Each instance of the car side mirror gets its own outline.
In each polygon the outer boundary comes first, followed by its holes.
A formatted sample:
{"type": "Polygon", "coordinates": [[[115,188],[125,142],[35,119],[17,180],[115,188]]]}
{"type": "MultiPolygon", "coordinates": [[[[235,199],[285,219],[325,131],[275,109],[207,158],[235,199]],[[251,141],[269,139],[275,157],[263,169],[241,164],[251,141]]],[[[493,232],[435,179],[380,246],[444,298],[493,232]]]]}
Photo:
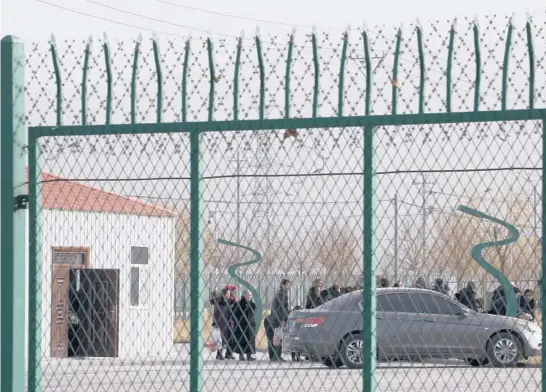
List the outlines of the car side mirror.
{"type": "Polygon", "coordinates": [[[461,318],[465,318],[469,316],[469,312],[468,312],[465,310],[461,309],[461,311],[457,312],[455,315],[461,318]]]}

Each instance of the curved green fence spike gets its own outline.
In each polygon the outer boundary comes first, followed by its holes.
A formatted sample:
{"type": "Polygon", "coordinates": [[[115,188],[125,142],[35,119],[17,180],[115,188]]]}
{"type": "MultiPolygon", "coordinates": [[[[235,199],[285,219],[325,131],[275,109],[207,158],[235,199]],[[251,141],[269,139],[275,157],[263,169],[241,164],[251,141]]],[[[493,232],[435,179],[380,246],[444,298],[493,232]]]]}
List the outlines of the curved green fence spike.
{"type": "Polygon", "coordinates": [[[527,44],[529,60],[529,108],[534,110],[535,92],[535,59],[531,20],[529,19],[526,24],[526,28],[527,44]]]}
{"type": "Polygon", "coordinates": [[[314,71],[314,77],[313,98],[312,117],[316,118],[318,115],[319,95],[320,81],[320,73],[319,60],[317,38],[316,33],[317,32],[313,31],[311,40],[312,42],[313,59],[314,71]]]}
{"type": "Polygon", "coordinates": [[[426,66],[424,56],[424,51],[422,35],[422,27],[418,25],[416,29],[417,36],[418,50],[420,70],[419,95],[419,102],[418,111],[420,115],[424,113],[425,86],[426,78],[426,66]]]}
{"type": "Polygon", "coordinates": [[[81,95],[81,103],[82,107],[81,112],[81,119],[82,125],[87,125],[87,80],[89,65],[89,61],[91,50],[91,38],[89,38],[85,48],[84,55],[83,67],[82,72],[81,95]]]}
{"type": "Polygon", "coordinates": [[[398,90],[398,73],[400,53],[402,37],[402,30],[400,27],[397,34],[396,43],[394,57],[393,71],[392,78],[392,114],[395,115],[397,114],[398,90]]]}
{"type": "Polygon", "coordinates": [[[238,244],[222,239],[218,239],[217,243],[225,245],[231,246],[246,250],[253,254],[254,258],[248,261],[234,264],[228,267],[228,274],[238,283],[250,291],[253,295],[256,306],[255,317],[256,315],[256,335],[261,327],[262,315],[262,301],[258,290],[248,282],[241,278],[236,272],[239,268],[256,264],[261,262],[262,256],[259,252],[251,248],[238,244]]]}
{"type": "Polygon", "coordinates": [[[260,37],[256,34],[255,40],[257,53],[259,70],[260,78],[260,84],[259,107],[259,119],[262,120],[264,119],[265,109],[265,80],[264,65],[261,41],[260,37]]]}
{"type": "Polygon", "coordinates": [[[454,20],[450,30],[448,49],[448,53],[446,75],[446,111],[451,114],[452,108],[451,102],[452,94],[452,69],[454,49],[454,43],[456,31],[456,20],[454,20]]]}
{"type": "Polygon", "coordinates": [[[190,40],[188,39],[185,44],[184,55],[184,60],[182,76],[182,122],[187,122],[187,84],[189,64],[190,46],[190,40]]]}
{"type": "Polygon", "coordinates": [[[130,115],[132,124],[136,124],[136,92],[137,86],[138,66],[140,54],[140,48],[142,39],[142,35],[139,35],[136,42],[133,57],[132,73],[131,86],[131,110],[130,115]]]}
{"type": "Polygon", "coordinates": [[[288,50],[286,62],[285,85],[285,118],[290,118],[290,75],[291,71],[292,57],[294,41],[294,35],[293,32],[290,36],[288,46],[288,50]]]}
{"type": "Polygon", "coordinates": [[[369,42],[368,34],[366,29],[363,29],[363,34],[362,32],[364,47],[364,55],[366,67],[366,80],[365,103],[365,115],[371,115],[371,106],[372,100],[371,102],[372,84],[372,73],[371,56],[369,42]]]}
{"type": "Polygon", "coordinates": [[[242,37],[239,37],[236,52],[235,66],[233,84],[233,117],[234,121],[238,121],[239,107],[239,81],[240,65],[242,49],[242,41],[243,41],[242,37]]]}
{"type": "Polygon", "coordinates": [[[509,230],[509,235],[506,239],[497,241],[484,242],[474,246],[471,251],[472,258],[491,275],[498,280],[502,287],[506,296],[506,300],[507,316],[512,317],[517,317],[518,309],[517,298],[512,285],[506,276],[500,271],[487,262],[482,255],[484,249],[493,247],[504,246],[511,244],[517,241],[520,235],[520,233],[516,227],[504,221],[485,214],[479,211],[466,206],[460,205],[457,209],[462,212],[478,218],[487,220],[501,225],[509,230]]]}
{"type": "Polygon", "coordinates": [[[214,109],[215,87],[216,81],[215,68],[213,54],[213,43],[210,37],[207,40],[207,48],[209,68],[209,76],[210,80],[209,95],[208,118],[208,122],[213,120],[214,109]]]}
{"type": "Polygon", "coordinates": [[[106,123],[108,126],[111,122],[112,104],[112,78],[111,61],[109,45],[105,35],[104,39],[103,48],[105,62],[106,78],[107,83],[106,106],[106,123]]]}
{"type": "Polygon", "coordinates": [[[163,78],[161,66],[161,59],[159,51],[159,45],[157,40],[158,39],[154,37],[152,44],[155,64],[157,83],[157,95],[156,118],[156,122],[161,124],[162,120],[162,115],[163,93],[163,78]]]}
{"type": "Polygon", "coordinates": [[[481,59],[480,40],[478,23],[474,21],[473,32],[474,39],[475,59],[476,71],[475,82],[474,105],[474,110],[475,112],[479,111],[480,99],[481,74],[481,59]]]}
{"type": "Polygon", "coordinates": [[[338,80],[338,115],[339,117],[343,116],[344,96],[344,80],[345,66],[348,46],[349,34],[347,30],[343,36],[343,44],[341,53],[340,64],[340,68],[338,80]]]}
{"type": "Polygon", "coordinates": [[[507,35],[505,45],[505,50],[503,63],[502,78],[501,104],[502,110],[506,110],[507,106],[507,99],[508,77],[509,63],[511,50],[513,30],[513,26],[512,19],[510,19],[509,24],[507,30],[507,35]]]}
{"type": "Polygon", "coordinates": [[[52,36],[50,42],[50,49],[52,57],[53,64],[56,84],[56,125],[58,126],[62,125],[62,104],[63,100],[62,91],[62,85],[60,68],[56,44],[54,36],[52,36]]]}

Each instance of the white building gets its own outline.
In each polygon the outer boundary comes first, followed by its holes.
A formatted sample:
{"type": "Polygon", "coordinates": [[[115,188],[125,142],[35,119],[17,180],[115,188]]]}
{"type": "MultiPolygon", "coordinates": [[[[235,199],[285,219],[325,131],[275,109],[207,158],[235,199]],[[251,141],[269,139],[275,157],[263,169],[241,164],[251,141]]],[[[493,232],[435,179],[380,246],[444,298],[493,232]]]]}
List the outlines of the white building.
{"type": "Polygon", "coordinates": [[[41,226],[42,278],[42,352],[44,357],[140,357],[163,356],[171,352],[173,346],[174,250],[174,213],[168,210],[47,174],[43,174],[41,226]]]}

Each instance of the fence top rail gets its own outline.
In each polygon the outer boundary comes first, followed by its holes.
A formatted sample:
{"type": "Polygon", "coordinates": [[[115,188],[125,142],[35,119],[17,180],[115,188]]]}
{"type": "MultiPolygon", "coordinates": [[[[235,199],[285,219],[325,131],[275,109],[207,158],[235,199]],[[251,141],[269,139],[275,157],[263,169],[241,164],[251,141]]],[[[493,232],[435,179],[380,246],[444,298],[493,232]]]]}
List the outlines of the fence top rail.
{"type": "Polygon", "coordinates": [[[122,135],[127,134],[168,133],[183,133],[225,131],[285,130],[360,127],[394,126],[486,122],[540,120],[546,120],[546,109],[525,109],[521,110],[506,110],[475,112],[440,113],[418,114],[382,115],[309,118],[271,119],[256,120],[184,122],[162,123],[128,124],[96,125],[41,126],[29,128],[29,138],[36,138],[50,136],[122,135]]]}

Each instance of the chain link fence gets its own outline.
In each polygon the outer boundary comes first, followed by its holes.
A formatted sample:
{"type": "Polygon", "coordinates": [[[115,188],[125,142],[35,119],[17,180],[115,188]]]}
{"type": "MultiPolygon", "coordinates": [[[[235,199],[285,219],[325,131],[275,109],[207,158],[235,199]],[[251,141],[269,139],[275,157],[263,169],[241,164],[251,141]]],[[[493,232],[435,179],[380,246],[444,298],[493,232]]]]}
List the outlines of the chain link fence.
{"type": "MultiPolygon", "coordinates": [[[[543,140],[546,100],[546,13],[537,13],[524,25],[503,16],[487,16],[477,23],[468,20],[432,22],[403,29],[379,27],[353,31],[295,33],[287,36],[228,39],[192,39],[185,42],[137,39],[133,42],[52,42],[25,44],[24,119],[30,127],[28,145],[16,138],[15,148],[29,155],[27,179],[13,178],[13,186],[29,183],[28,392],[66,390],[81,391],[126,390],[135,391],[296,390],[455,391],[460,389],[541,391],[542,331],[540,327],[543,227],[542,196],[543,140]]],[[[3,55],[13,46],[6,38],[2,45],[3,55]]]]}

